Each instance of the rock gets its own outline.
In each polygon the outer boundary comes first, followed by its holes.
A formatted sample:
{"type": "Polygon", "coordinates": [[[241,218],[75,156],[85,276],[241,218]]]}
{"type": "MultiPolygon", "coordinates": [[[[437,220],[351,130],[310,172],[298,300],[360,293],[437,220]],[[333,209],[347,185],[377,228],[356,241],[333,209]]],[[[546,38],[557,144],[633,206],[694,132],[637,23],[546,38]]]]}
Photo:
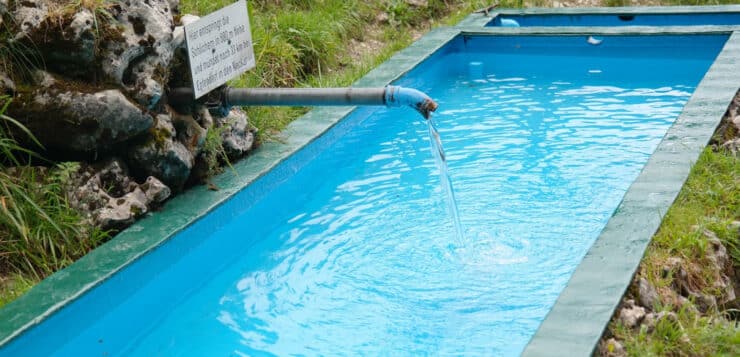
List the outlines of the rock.
{"type": "Polygon", "coordinates": [[[40,70],[33,71],[32,77],[33,83],[39,87],[47,89],[51,89],[57,82],[52,75],[48,72],[40,70]]]}
{"type": "Polygon", "coordinates": [[[641,277],[637,281],[638,293],[638,300],[641,306],[645,307],[651,310],[655,307],[656,303],[659,301],[659,297],[657,291],[653,285],[648,282],[645,278],[641,277]]]}
{"type": "Polygon", "coordinates": [[[683,296],[679,295],[677,295],[676,302],[676,308],[677,310],[682,309],[684,309],[690,313],[694,315],[695,315],[699,314],[699,310],[697,309],[696,305],[692,303],[689,299],[683,296]]]}
{"type": "Polygon", "coordinates": [[[381,12],[376,16],[375,21],[376,23],[381,24],[387,24],[390,22],[390,18],[387,12],[381,12]]]}
{"type": "Polygon", "coordinates": [[[173,35],[174,23],[170,2],[166,0],[150,0],[146,1],[130,1],[117,3],[117,10],[114,14],[120,33],[120,38],[114,41],[108,41],[104,44],[101,56],[102,70],[107,76],[128,89],[128,93],[141,104],[151,109],[157,104],[163,93],[164,87],[167,82],[169,65],[173,57],[175,46],[173,35]]]}
{"type": "Polygon", "coordinates": [[[185,45],[185,38],[184,27],[200,19],[200,17],[193,15],[189,14],[185,14],[180,17],[180,26],[175,27],[173,31],[173,48],[183,48],[185,45]]]}
{"type": "Polygon", "coordinates": [[[614,357],[622,357],[627,355],[626,351],[621,343],[613,338],[611,338],[602,342],[599,347],[600,353],[601,356],[614,357]]]}
{"type": "Polygon", "coordinates": [[[73,77],[90,81],[96,79],[96,72],[94,64],[96,49],[96,45],[102,35],[115,32],[98,19],[94,13],[83,6],[73,6],[61,7],[48,1],[27,1],[15,2],[15,9],[13,13],[14,23],[21,25],[7,30],[15,32],[12,41],[20,43],[17,47],[33,48],[39,56],[35,55],[27,57],[26,61],[37,62],[33,66],[46,68],[69,77],[73,77]]]}
{"type": "Polygon", "coordinates": [[[140,216],[146,213],[151,207],[162,202],[170,196],[170,189],[154,177],[149,177],[144,184],[138,185],[128,174],[126,166],[119,159],[113,159],[100,165],[87,167],[81,170],[73,181],[68,197],[71,206],[85,213],[91,223],[105,230],[115,229],[120,230],[131,224],[140,216]]]}
{"type": "Polygon", "coordinates": [[[4,72],[0,71],[0,96],[4,95],[11,96],[15,93],[16,89],[15,84],[4,72]]]}
{"type": "Polygon", "coordinates": [[[645,309],[643,307],[635,305],[634,300],[627,300],[624,306],[619,313],[619,319],[625,327],[629,328],[633,328],[639,325],[643,318],[645,317],[646,313],[645,309]]]}
{"type": "Polygon", "coordinates": [[[652,332],[660,321],[667,320],[676,323],[678,322],[678,316],[675,312],[669,311],[662,311],[657,313],[650,313],[646,315],[643,321],[643,325],[646,329],[648,333],[652,332]]]}
{"type": "Polygon", "coordinates": [[[713,301],[707,298],[703,298],[702,301],[706,302],[707,308],[713,308],[717,302],[721,304],[725,304],[736,299],[735,291],[730,276],[734,276],[734,271],[732,266],[731,259],[726,248],[713,231],[705,230],[702,232],[707,239],[708,243],[705,253],[705,257],[709,261],[710,267],[713,272],[714,277],[713,289],[720,292],[719,301],[713,301]]]}
{"type": "Polygon", "coordinates": [[[199,20],[200,18],[201,17],[194,15],[190,14],[186,14],[182,16],[181,15],[180,21],[182,26],[186,26],[199,20]]]}
{"type": "Polygon", "coordinates": [[[714,232],[704,229],[703,234],[709,243],[705,252],[705,256],[712,266],[713,269],[719,271],[724,271],[730,261],[730,258],[724,245],[714,232]]]}
{"type": "Polygon", "coordinates": [[[157,203],[161,203],[167,199],[171,194],[171,190],[165,185],[160,181],[154,177],[151,176],[147,178],[145,183],[140,186],[149,202],[157,203]]]}
{"type": "Polygon", "coordinates": [[[154,176],[170,187],[176,190],[182,189],[189,175],[194,163],[194,155],[182,144],[175,140],[175,131],[169,115],[161,114],[156,117],[156,122],[148,137],[144,142],[134,145],[130,148],[128,160],[129,164],[139,176],[154,176]]]}
{"type": "Polygon", "coordinates": [[[254,132],[249,127],[247,115],[241,109],[235,108],[230,111],[228,117],[215,117],[215,126],[223,128],[221,135],[223,143],[223,147],[229,159],[234,160],[244,156],[247,152],[251,150],[254,144],[254,132]]]}
{"type": "Polygon", "coordinates": [[[104,229],[113,229],[120,230],[134,223],[136,218],[147,212],[147,208],[145,203],[146,199],[145,194],[137,187],[134,191],[129,193],[122,197],[111,199],[108,204],[99,211],[95,223],[104,229]]]}
{"type": "Polygon", "coordinates": [[[732,120],[732,122],[736,130],[736,131],[740,132],[740,115],[736,115],[732,120]]]}
{"type": "Polygon", "coordinates": [[[428,5],[428,0],[405,0],[406,3],[411,6],[416,7],[427,7],[428,5]]]}
{"type": "Polygon", "coordinates": [[[206,129],[210,129],[214,124],[214,119],[209,110],[204,106],[199,106],[194,109],[193,117],[198,123],[202,127],[206,129]]]}
{"type": "Polygon", "coordinates": [[[200,125],[191,115],[183,115],[172,113],[171,116],[173,125],[176,132],[177,141],[184,145],[193,156],[197,156],[206,141],[207,130],[200,125]]]}
{"type": "Polygon", "coordinates": [[[740,138],[736,138],[724,142],[720,147],[729,151],[734,155],[738,153],[740,150],[740,138]]]}
{"type": "Polygon", "coordinates": [[[700,312],[705,312],[717,309],[717,298],[714,296],[709,294],[705,294],[698,292],[689,292],[689,298],[693,300],[694,303],[700,312]]]}
{"type": "Polygon", "coordinates": [[[79,55],[74,57],[81,59],[85,64],[93,61],[95,57],[95,46],[96,42],[95,33],[95,27],[96,19],[94,14],[90,10],[82,9],[74,15],[68,29],[72,41],[79,52],[79,55]]]}
{"type": "Polygon", "coordinates": [[[40,27],[42,23],[46,20],[49,14],[49,9],[45,0],[26,0],[24,1],[18,1],[14,2],[14,6],[10,11],[15,23],[19,25],[19,30],[20,32],[14,35],[15,40],[21,38],[31,31],[40,27]]]}
{"type": "Polygon", "coordinates": [[[132,103],[119,90],[108,90],[92,93],[72,92],[60,92],[54,89],[38,89],[35,93],[24,94],[24,98],[17,97],[10,109],[10,115],[22,121],[50,153],[54,151],[82,153],[105,151],[117,144],[128,140],[143,133],[151,127],[153,120],[151,116],[132,103]]]}

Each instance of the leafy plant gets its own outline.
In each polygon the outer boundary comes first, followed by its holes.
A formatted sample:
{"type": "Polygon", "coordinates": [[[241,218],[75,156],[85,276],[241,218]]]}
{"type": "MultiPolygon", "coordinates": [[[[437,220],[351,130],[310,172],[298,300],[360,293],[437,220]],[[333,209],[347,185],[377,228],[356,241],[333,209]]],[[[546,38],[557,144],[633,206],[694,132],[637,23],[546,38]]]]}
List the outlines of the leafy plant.
{"type": "Polygon", "coordinates": [[[15,272],[41,278],[69,264],[96,246],[107,237],[107,233],[88,227],[76,211],[68,206],[63,187],[64,178],[69,174],[69,167],[61,169],[52,169],[49,174],[46,169],[24,165],[19,155],[35,156],[30,150],[20,146],[11,133],[11,127],[27,136],[36,142],[32,134],[17,121],[3,114],[10,100],[5,97],[0,115],[0,188],[0,273],[15,272]]]}

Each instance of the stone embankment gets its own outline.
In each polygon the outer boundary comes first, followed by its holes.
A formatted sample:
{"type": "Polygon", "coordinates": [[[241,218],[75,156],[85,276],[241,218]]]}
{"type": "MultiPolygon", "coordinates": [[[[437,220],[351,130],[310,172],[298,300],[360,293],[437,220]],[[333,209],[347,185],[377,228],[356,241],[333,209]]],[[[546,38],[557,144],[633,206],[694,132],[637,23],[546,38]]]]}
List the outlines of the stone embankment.
{"type": "Polygon", "coordinates": [[[191,86],[184,41],[183,22],[194,21],[198,17],[179,14],[179,0],[117,1],[113,2],[36,0],[16,1],[0,0],[0,36],[6,43],[0,65],[0,94],[12,98],[7,114],[25,125],[44,147],[38,149],[43,157],[56,161],[79,161],[84,163],[70,194],[71,204],[87,212],[92,222],[104,228],[121,229],[152,207],[189,184],[200,181],[213,166],[214,155],[206,150],[215,147],[232,161],[247,154],[254,146],[254,132],[245,113],[238,109],[223,113],[195,105],[184,113],[177,112],[168,104],[166,96],[169,88],[191,86]],[[206,139],[219,141],[215,144],[206,145],[206,139]]]}

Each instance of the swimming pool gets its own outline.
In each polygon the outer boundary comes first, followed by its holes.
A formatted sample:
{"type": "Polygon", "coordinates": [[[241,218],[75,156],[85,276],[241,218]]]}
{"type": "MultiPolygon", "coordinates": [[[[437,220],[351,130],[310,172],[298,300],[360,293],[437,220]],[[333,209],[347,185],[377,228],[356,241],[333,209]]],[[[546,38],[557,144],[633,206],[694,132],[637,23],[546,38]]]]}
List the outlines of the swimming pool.
{"type": "Polygon", "coordinates": [[[206,216],[83,295],[3,347],[0,353],[29,355],[70,354],[148,355],[159,353],[257,354],[322,353],[478,353],[510,355],[520,353],[549,311],[574,270],[613,213],[624,194],[680,112],[729,36],[605,36],[600,46],[589,45],[585,36],[491,36],[457,35],[395,84],[420,88],[440,102],[438,120],[470,245],[464,249],[456,248],[424,134],[425,126],[413,111],[358,110],[206,216]]]}

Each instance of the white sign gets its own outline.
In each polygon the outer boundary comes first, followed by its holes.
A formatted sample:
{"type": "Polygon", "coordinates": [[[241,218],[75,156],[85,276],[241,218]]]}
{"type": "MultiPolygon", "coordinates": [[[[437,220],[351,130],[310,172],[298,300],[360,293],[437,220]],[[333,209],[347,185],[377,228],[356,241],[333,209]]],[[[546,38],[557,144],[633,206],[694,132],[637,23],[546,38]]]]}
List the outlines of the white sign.
{"type": "Polygon", "coordinates": [[[251,33],[247,9],[245,0],[240,0],[233,4],[225,7],[206,16],[191,24],[184,26],[194,93],[196,99],[250,69],[256,67],[251,33]]]}

